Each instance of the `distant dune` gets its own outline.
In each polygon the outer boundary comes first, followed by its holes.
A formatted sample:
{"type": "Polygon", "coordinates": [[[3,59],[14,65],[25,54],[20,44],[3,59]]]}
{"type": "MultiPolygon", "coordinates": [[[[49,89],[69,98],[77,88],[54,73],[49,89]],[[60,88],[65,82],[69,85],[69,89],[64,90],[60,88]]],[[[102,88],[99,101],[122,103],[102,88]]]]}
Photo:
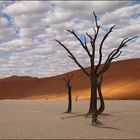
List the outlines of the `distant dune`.
{"type": "MultiPolygon", "coordinates": [[[[45,78],[41,78],[22,76],[21,77],[15,76],[7,77],[9,78],[0,79],[0,99],[40,99],[61,98],[67,98],[67,91],[65,87],[64,83],[62,79],[66,74],[61,74],[63,75],[59,75],[51,77],[45,78]]],[[[103,82],[103,94],[106,99],[140,99],[140,58],[136,59],[134,59],[115,62],[112,63],[110,69],[105,74],[103,82]]],[[[77,95],[78,97],[79,98],[89,98],[90,92],[89,80],[81,70],[75,70],[77,71],[69,72],[74,74],[72,81],[73,89],[72,87],[73,93],[73,97],[74,99],[77,95]]]]}

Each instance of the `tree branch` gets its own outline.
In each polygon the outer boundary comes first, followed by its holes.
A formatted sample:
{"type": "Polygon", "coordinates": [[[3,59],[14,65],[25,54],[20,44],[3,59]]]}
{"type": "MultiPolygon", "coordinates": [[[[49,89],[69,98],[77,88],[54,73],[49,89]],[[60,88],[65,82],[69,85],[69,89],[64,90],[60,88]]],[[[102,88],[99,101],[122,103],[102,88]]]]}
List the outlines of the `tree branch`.
{"type": "Polygon", "coordinates": [[[87,33],[85,34],[89,37],[91,46],[92,48],[93,40],[94,38],[89,34],[87,33]]]}
{"type": "Polygon", "coordinates": [[[60,42],[61,41],[56,40],[56,42],[58,42],[68,53],[70,58],[74,60],[74,61],[83,71],[86,75],[90,77],[90,75],[83,66],[79,63],[75,57],[65,45],[60,42]]]}
{"type": "Polygon", "coordinates": [[[123,51],[119,51],[125,46],[125,44],[133,39],[137,38],[137,36],[133,37],[128,39],[128,38],[123,39],[120,44],[119,47],[111,52],[106,60],[104,65],[102,69],[97,73],[97,77],[101,76],[105,71],[107,71],[110,66],[111,63],[113,59],[115,59],[119,57],[122,52],[123,51]]]}
{"type": "Polygon", "coordinates": [[[133,37],[128,39],[124,42],[125,44],[130,41],[138,37],[139,36],[135,36],[133,37]]]}
{"type": "Polygon", "coordinates": [[[93,14],[95,19],[96,27],[98,27],[98,24],[97,17],[94,11],[93,10],[93,14]]]}
{"type": "Polygon", "coordinates": [[[71,74],[69,78],[70,82],[73,77],[73,74],[71,74]]]}
{"type": "Polygon", "coordinates": [[[99,61],[96,67],[95,72],[95,74],[98,70],[100,65],[101,65],[102,59],[102,49],[104,42],[108,36],[112,31],[115,26],[114,24],[107,33],[106,33],[101,42],[99,50],[99,56],[100,54],[99,59],[99,61]]]}
{"type": "Polygon", "coordinates": [[[115,59],[119,57],[121,55],[122,51],[120,51],[118,55],[113,57],[113,59],[115,59]]]}
{"type": "Polygon", "coordinates": [[[68,85],[68,81],[64,78],[62,79],[65,81],[66,85],[68,85]]]}
{"type": "Polygon", "coordinates": [[[79,39],[78,34],[77,36],[74,30],[70,31],[72,30],[66,30],[73,35],[74,35],[75,38],[79,41],[81,45],[85,50],[89,56],[90,58],[91,56],[91,55],[89,51],[86,43],[86,39],[84,35],[85,45],[80,38],[79,39]]]}
{"type": "Polygon", "coordinates": [[[96,33],[96,31],[94,27],[93,28],[95,35],[96,33]]]}
{"type": "Polygon", "coordinates": [[[69,74],[67,74],[65,79],[65,76],[62,80],[66,81],[65,82],[65,86],[68,87],[72,87],[71,84],[71,80],[73,76],[73,73],[69,78],[69,74]]]}
{"type": "Polygon", "coordinates": [[[91,64],[91,71],[94,71],[94,67],[95,63],[94,65],[95,61],[94,63],[95,55],[95,43],[99,32],[100,26],[98,24],[97,17],[94,11],[93,10],[94,19],[95,17],[95,22],[97,30],[96,29],[95,35],[93,39],[91,44],[92,50],[91,64]]]}

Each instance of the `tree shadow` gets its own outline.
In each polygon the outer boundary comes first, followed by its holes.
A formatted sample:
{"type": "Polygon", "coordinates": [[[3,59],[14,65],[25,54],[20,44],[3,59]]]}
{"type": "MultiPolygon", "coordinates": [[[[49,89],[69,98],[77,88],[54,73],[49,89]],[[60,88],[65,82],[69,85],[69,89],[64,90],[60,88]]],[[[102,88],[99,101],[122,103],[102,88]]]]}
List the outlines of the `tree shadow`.
{"type": "Polygon", "coordinates": [[[105,113],[101,113],[100,116],[113,116],[111,114],[105,113]]]}
{"type": "MultiPolygon", "coordinates": [[[[77,117],[84,116],[86,117],[87,113],[81,114],[71,113],[73,112],[70,113],[64,112],[61,114],[69,114],[74,116],[69,116],[63,117],[60,119],[65,119],[77,117]]],[[[103,117],[109,116],[113,116],[111,114],[103,113],[101,113],[100,116],[105,116],[103,117]]],[[[89,118],[92,118],[92,116],[89,116],[89,118]]]]}
{"type": "Polygon", "coordinates": [[[68,116],[60,118],[63,119],[67,119],[76,117],[85,116],[87,114],[84,114],[86,113],[77,115],[74,113],[68,113],[74,116],[68,116]]]}
{"type": "Polygon", "coordinates": [[[110,129],[119,130],[121,129],[113,127],[101,125],[95,125],[96,127],[101,128],[110,129]]]}
{"type": "MultiPolygon", "coordinates": [[[[78,114],[80,115],[73,113],[68,113],[72,115],[73,116],[68,116],[60,118],[62,119],[68,119],[82,116],[86,116],[85,112],[84,114],[78,114]]],[[[100,128],[109,129],[119,130],[121,129],[113,127],[107,126],[106,126],[103,124],[98,124],[93,126],[100,128]]],[[[102,116],[113,116],[111,115],[106,113],[102,113],[101,117],[102,116]]],[[[64,113],[65,113],[65,112],[64,111],[64,113]]],[[[92,117],[91,116],[91,118],[92,118],[92,117]]]]}
{"type": "Polygon", "coordinates": [[[66,111],[61,113],[64,114],[77,115],[75,113],[66,111]]]}

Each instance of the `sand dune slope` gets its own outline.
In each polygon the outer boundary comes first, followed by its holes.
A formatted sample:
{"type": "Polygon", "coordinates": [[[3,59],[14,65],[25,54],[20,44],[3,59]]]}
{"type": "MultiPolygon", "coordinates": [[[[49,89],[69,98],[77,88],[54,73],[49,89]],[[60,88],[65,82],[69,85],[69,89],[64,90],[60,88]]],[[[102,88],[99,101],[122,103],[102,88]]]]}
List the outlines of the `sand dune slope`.
{"type": "MultiPolygon", "coordinates": [[[[67,93],[63,80],[60,80],[67,74],[63,74],[61,75],[45,78],[40,78],[21,76],[23,77],[14,76],[3,79],[0,79],[0,99],[38,99],[59,98],[65,98],[67,97],[67,93]]],[[[140,87],[139,89],[140,81],[140,59],[131,59],[133,60],[129,60],[114,62],[111,65],[111,67],[107,73],[105,74],[103,84],[103,89],[104,97],[107,99],[140,99],[140,87]]],[[[77,95],[78,97],[79,98],[88,98],[90,94],[89,80],[81,70],[77,70],[72,72],[74,76],[72,80],[73,89],[73,95],[74,99],[77,95]]]]}

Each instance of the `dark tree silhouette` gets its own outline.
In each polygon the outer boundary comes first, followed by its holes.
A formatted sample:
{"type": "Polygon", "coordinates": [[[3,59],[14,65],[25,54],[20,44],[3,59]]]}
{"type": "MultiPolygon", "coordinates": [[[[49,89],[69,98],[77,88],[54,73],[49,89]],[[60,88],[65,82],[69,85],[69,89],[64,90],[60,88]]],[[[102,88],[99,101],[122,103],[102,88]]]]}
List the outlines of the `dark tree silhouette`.
{"type": "Polygon", "coordinates": [[[76,95],[75,100],[76,102],[78,99],[78,95],[76,95]]]}
{"type": "Polygon", "coordinates": [[[68,108],[66,112],[64,113],[71,113],[72,109],[72,97],[71,93],[72,87],[71,81],[73,77],[73,75],[69,76],[68,73],[65,79],[64,77],[63,79],[65,82],[65,86],[67,87],[68,95],[68,108]]]}
{"type": "Polygon", "coordinates": [[[95,65],[95,53],[96,47],[95,47],[97,39],[97,37],[99,34],[100,27],[98,24],[98,22],[96,14],[93,11],[93,13],[95,20],[95,27],[93,27],[94,32],[94,36],[90,35],[91,34],[86,33],[86,38],[84,35],[84,40],[79,37],[75,32],[74,30],[66,30],[70,33],[78,40],[85,51],[88,54],[90,62],[90,71],[88,71],[80,64],[76,58],[72,53],[63,43],[58,40],[56,40],[67,52],[69,55],[69,56],[80,68],[88,77],[90,81],[91,90],[90,99],[90,103],[89,110],[86,116],[91,115],[92,115],[92,124],[98,124],[99,121],[97,119],[98,115],[99,115],[104,111],[105,107],[104,101],[101,89],[102,85],[102,81],[103,75],[109,68],[112,61],[120,56],[122,52],[121,50],[125,45],[126,47],[126,43],[137,37],[127,38],[123,39],[118,47],[111,52],[108,56],[103,65],[101,65],[103,56],[102,55],[102,51],[103,45],[105,41],[109,35],[113,30],[115,26],[115,25],[112,26],[103,37],[100,43],[99,48],[99,60],[96,66],[95,65]],[[97,109],[97,94],[99,95],[100,105],[99,109],[98,107],[97,109]],[[90,52],[87,44],[87,39],[88,41],[89,39],[92,50],[90,52]]]}

